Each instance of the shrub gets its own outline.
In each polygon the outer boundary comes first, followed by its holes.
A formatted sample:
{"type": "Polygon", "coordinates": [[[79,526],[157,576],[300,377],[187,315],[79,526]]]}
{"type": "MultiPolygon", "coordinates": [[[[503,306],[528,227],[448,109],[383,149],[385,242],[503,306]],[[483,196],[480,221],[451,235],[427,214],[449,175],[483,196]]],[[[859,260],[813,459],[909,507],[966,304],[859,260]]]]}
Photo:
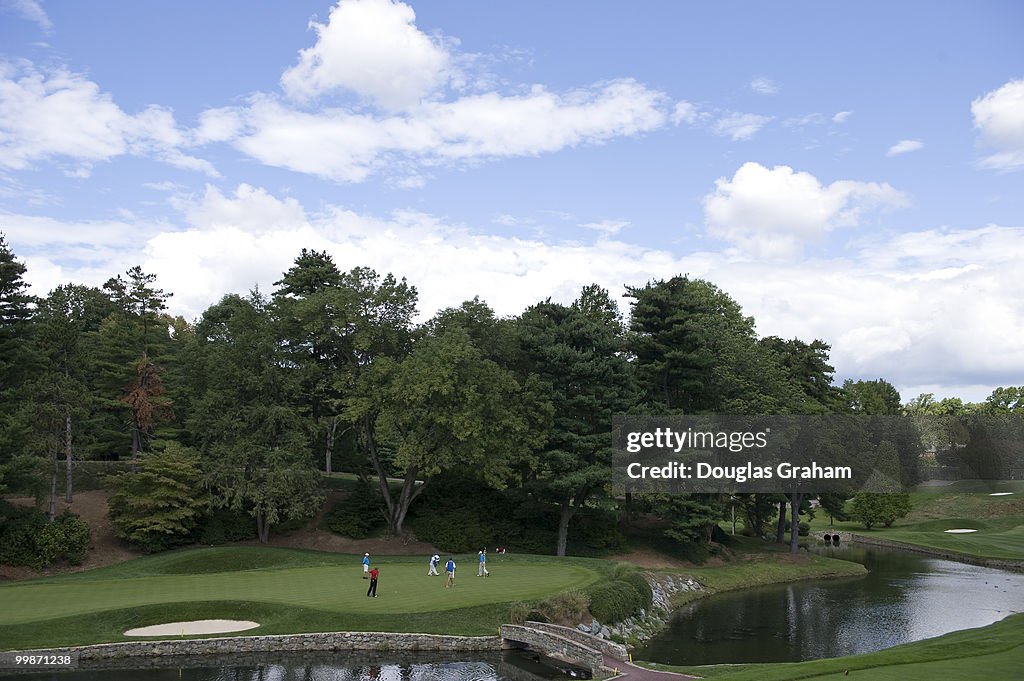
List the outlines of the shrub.
{"type": "Polygon", "coordinates": [[[3,502],[0,508],[0,563],[11,565],[23,565],[38,569],[46,568],[60,558],[76,565],[84,560],[89,544],[89,526],[78,516],[67,510],[52,522],[48,524],[46,514],[35,508],[23,508],[3,502]]]}
{"type": "Polygon", "coordinates": [[[221,508],[213,511],[203,518],[197,530],[198,542],[209,545],[219,545],[228,542],[248,540],[257,537],[255,518],[244,511],[227,508],[221,508]]]}
{"type": "Polygon", "coordinates": [[[805,522],[800,522],[798,525],[798,536],[808,536],[810,531],[810,525],[805,522]]]}
{"type": "Polygon", "coordinates": [[[862,492],[855,495],[851,502],[851,514],[853,518],[859,521],[869,530],[876,524],[882,524],[887,527],[891,526],[895,520],[904,516],[910,511],[909,493],[868,493],[862,492]]]}
{"type": "Polygon", "coordinates": [[[337,534],[357,539],[368,538],[384,524],[382,515],[379,510],[383,501],[379,492],[366,482],[361,482],[356,485],[351,494],[337,504],[326,514],[325,523],[328,529],[337,534]]]}
{"type": "Polygon", "coordinates": [[[619,622],[639,612],[644,606],[644,600],[642,595],[632,583],[620,580],[599,583],[588,588],[587,592],[590,598],[590,610],[594,617],[603,623],[610,623],[619,622]]]}
{"type": "Polygon", "coordinates": [[[641,607],[645,609],[650,608],[653,601],[653,591],[649,583],[642,573],[630,566],[620,565],[615,570],[612,577],[613,581],[623,581],[628,583],[640,594],[642,603],[641,607]]]}

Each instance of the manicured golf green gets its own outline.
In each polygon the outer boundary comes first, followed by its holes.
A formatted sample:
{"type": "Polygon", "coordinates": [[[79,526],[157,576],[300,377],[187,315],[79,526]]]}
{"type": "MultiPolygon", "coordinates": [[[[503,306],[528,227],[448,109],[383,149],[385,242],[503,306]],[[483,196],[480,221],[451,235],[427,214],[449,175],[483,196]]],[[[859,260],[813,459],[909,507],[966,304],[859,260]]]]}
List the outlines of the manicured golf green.
{"type": "MultiPolygon", "coordinates": [[[[256,634],[302,631],[360,629],[384,616],[395,621],[377,623],[387,629],[445,632],[447,628],[466,629],[464,615],[473,609],[542,597],[597,581],[612,565],[598,561],[519,556],[489,561],[491,577],[476,577],[476,556],[458,556],[456,588],[445,588],[445,576],[427,577],[427,557],[374,557],[373,565],[380,569],[378,598],[367,598],[368,581],[361,578],[360,556],[250,547],[227,547],[190,550],[148,557],[104,569],[0,586],[0,646],[9,649],[36,640],[25,632],[51,632],[35,645],[55,645],[54,636],[68,642],[121,640],[126,623],[134,626],[187,619],[210,616],[219,602],[227,612],[215,616],[256,618],[263,626],[246,633],[256,634]],[[80,634],[82,641],[70,640],[63,633],[78,620],[91,623],[80,634]],[[449,618],[454,627],[444,626],[449,618]],[[262,618],[251,615],[260,610],[262,618]]],[[[490,633],[507,612],[507,606],[497,616],[469,618],[480,622],[475,633],[490,633]]]]}
{"type": "Polygon", "coordinates": [[[812,530],[817,531],[832,529],[850,531],[862,535],[987,558],[1024,560],[1024,481],[1001,482],[994,486],[971,480],[939,488],[923,488],[911,493],[912,512],[888,528],[877,526],[868,531],[860,523],[852,521],[830,523],[827,515],[819,510],[811,522],[812,530]],[[944,530],[960,528],[977,529],[974,534],[948,534],[944,530]],[[1013,491],[1011,495],[991,497],[991,491],[1013,491]]]}

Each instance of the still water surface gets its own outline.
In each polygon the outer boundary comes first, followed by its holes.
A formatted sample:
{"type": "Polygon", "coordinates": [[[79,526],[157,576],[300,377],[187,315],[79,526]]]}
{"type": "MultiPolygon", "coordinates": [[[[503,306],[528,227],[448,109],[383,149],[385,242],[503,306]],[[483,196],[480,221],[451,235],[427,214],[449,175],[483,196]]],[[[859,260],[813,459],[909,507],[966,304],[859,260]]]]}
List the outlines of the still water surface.
{"type": "Polygon", "coordinates": [[[318,653],[305,655],[287,654],[256,656],[219,656],[215,657],[130,659],[106,663],[98,668],[69,671],[11,674],[0,671],[0,681],[371,681],[543,681],[559,675],[550,668],[538,664],[526,656],[509,652],[504,654],[480,654],[458,655],[439,653],[421,653],[413,655],[394,655],[363,653],[318,653]]]}
{"type": "Polygon", "coordinates": [[[1024,610],[1024,574],[973,566],[906,552],[853,546],[821,547],[815,552],[864,564],[869,570],[867,577],[803,582],[726,593],[692,603],[676,613],[669,628],[635,657],[668,664],[701,664],[797,661],[864,653],[965,629],[987,625],[1024,610]]]}

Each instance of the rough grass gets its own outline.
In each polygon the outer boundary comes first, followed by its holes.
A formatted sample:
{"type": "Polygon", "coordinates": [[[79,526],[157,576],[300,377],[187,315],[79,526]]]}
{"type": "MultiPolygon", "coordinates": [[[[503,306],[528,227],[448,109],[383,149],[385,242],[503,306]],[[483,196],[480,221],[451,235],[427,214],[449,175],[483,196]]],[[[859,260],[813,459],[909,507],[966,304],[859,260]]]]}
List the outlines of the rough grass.
{"type": "Polygon", "coordinates": [[[7,649],[126,640],[121,633],[127,628],[171,621],[233,616],[259,621],[262,626],[246,633],[253,635],[315,631],[362,630],[416,631],[435,633],[490,634],[507,618],[509,602],[540,598],[595,582],[615,566],[602,561],[519,556],[489,562],[491,578],[476,578],[475,556],[456,556],[459,567],[456,589],[444,589],[444,577],[427,577],[427,557],[379,557],[373,563],[381,569],[377,599],[366,598],[367,581],[361,578],[360,556],[252,547],[225,547],[180,551],[148,557],[97,570],[0,586],[0,647],[7,649]]]}

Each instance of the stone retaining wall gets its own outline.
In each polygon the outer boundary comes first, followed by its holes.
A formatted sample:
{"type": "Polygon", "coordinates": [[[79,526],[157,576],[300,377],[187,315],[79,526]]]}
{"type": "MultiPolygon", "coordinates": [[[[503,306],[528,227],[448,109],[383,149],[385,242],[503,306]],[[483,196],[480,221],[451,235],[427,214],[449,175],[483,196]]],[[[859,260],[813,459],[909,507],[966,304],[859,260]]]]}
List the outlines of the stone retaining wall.
{"type": "Polygon", "coordinates": [[[522,625],[502,625],[500,629],[502,640],[522,644],[531,650],[553,657],[559,658],[590,669],[595,674],[604,661],[601,652],[563,636],[522,625]]]}
{"type": "Polygon", "coordinates": [[[468,637],[407,633],[377,632],[330,632],[277,636],[251,636],[196,639],[177,639],[153,641],[139,641],[15,652],[19,654],[50,655],[74,655],[80,660],[100,660],[130,657],[215,655],[241,653],[364,650],[369,651],[409,652],[428,651],[455,652],[478,651],[498,651],[502,645],[498,636],[468,637]]]}
{"type": "Polygon", "coordinates": [[[525,624],[529,627],[564,637],[619,660],[628,660],[628,652],[625,646],[575,629],[553,624],[529,621],[525,624]]]}
{"type": "Polygon", "coordinates": [[[1024,560],[1003,559],[979,557],[953,551],[923,546],[863,535],[852,534],[853,542],[864,544],[892,548],[934,556],[954,561],[987,567],[1021,572],[1024,571],[1024,560]]]}

